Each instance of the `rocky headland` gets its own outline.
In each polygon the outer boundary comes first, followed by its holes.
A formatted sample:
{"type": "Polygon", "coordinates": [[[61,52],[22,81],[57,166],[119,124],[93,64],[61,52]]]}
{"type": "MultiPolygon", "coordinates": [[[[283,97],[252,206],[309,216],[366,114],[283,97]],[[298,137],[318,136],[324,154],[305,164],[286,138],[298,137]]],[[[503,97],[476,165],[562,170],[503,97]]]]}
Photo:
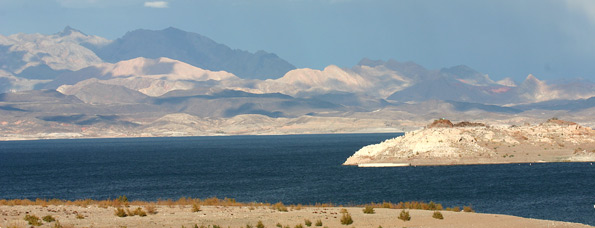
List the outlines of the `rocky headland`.
{"type": "Polygon", "coordinates": [[[525,124],[521,126],[513,125],[490,125],[482,123],[462,122],[454,124],[450,121],[445,119],[436,120],[422,129],[406,133],[405,135],[376,144],[363,147],[345,161],[344,165],[375,166],[430,165],[492,164],[507,163],[571,162],[590,162],[595,161],[595,130],[589,127],[580,126],[576,123],[552,118],[538,125],[525,124]]]}

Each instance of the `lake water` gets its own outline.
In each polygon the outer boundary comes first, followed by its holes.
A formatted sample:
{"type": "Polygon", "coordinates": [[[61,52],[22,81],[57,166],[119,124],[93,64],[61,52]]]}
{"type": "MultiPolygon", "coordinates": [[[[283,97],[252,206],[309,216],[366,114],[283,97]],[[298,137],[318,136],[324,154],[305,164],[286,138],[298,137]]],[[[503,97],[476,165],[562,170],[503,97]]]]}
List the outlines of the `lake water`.
{"type": "Polygon", "coordinates": [[[526,217],[577,222],[595,225],[595,167],[589,163],[573,163],[486,165],[423,167],[360,168],[340,165],[351,155],[363,146],[401,135],[397,134],[341,134],[333,135],[249,136],[162,138],[104,139],[48,140],[0,142],[0,198],[9,199],[17,198],[104,199],[125,195],[132,200],[151,200],[186,197],[202,198],[213,197],[228,197],[244,202],[283,202],[287,204],[313,204],[317,202],[341,204],[362,204],[370,202],[433,201],[448,206],[472,205],[477,212],[506,214],[526,217]]]}

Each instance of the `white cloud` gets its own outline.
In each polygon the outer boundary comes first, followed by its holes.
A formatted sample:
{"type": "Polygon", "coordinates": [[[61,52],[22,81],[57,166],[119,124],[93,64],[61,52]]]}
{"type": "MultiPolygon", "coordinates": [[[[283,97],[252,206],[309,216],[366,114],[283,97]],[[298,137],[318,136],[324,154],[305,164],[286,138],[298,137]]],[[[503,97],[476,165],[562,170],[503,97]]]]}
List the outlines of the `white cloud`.
{"type": "Polygon", "coordinates": [[[566,5],[572,10],[580,12],[584,14],[589,18],[592,23],[595,23],[595,1],[591,0],[566,0],[566,5]]]}
{"type": "Polygon", "coordinates": [[[156,8],[168,8],[168,2],[164,1],[151,1],[149,2],[145,2],[144,5],[145,7],[156,8]]]}

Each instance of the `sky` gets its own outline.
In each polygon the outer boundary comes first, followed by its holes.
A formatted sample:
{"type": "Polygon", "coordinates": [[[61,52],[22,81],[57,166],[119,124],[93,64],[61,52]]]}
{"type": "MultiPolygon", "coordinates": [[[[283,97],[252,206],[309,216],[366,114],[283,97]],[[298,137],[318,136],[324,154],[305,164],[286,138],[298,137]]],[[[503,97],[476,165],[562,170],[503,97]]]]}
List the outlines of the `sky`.
{"type": "Polygon", "coordinates": [[[171,26],[203,35],[232,48],[254,52],[261,50],[274,53],[298,67],[320,69],[332,64],[348,68],[355,66],[363,57],[377,60],[393,59],[402,62],[413,61],[429,69],[437,69],[459,65],[466,65],[497,80],[508,77],[521,82],[529,73],[546,80],[555,81],[573,78],[582,78],[595,81],[595,1],[587,0],[307,0],[165,0],[161,1],[133,0],[0,0],[0,34],[29,33],[54,34],[68,25],[91,35],[96,35],[110,39],[116,39],[135,29],[147,29],[160,30],[171,26]]]}

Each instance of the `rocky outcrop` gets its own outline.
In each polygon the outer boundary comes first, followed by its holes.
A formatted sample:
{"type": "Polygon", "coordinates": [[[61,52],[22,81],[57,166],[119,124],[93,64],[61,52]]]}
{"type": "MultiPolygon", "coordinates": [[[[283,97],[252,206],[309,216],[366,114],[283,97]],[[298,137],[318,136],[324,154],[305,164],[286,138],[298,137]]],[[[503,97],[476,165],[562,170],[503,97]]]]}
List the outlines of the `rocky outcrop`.
{"type": "Polygon", "coordinates": [[[537,125],[510,126],[506,125],[490,126],[484,124],[464,122],[453,124],[446,120],[438,120],[423,129],[407,133],[403,136],[387,140],[381,143],[363,147],[345,161],[344,165],[356,165],[368,163],[408,163],[414,165],[441,165],[464,164],[515,163],[548,162],[579,161],[595,161],[595,130],[570,122],[555,119],[551,119],[541,124],[537,125]]]}

